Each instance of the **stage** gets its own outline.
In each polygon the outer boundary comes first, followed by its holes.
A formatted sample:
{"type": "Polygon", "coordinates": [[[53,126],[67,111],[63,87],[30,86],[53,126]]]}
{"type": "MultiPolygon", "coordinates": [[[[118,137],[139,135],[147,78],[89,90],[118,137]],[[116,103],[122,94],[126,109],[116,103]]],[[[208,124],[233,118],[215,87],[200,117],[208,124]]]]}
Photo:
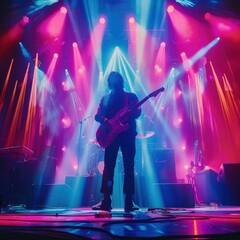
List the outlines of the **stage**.
{"type": "MultiPolygon", "coordinates": [[[[187,0],[131,0],[93,0],[89,1],[65,0],[31,0],[25,1],[3,0],[0,9],[0,200],[0,240],[17,239],[208,239],[240,239],[240,77],[239,57],[240,53],[240,1],[228,0],[209,1],[187,0]],[[129,104],[126,119],[122,116],[118,119],[120,124],[125,126],[128,119],[136,116],[130,112],[141,106],[142,113],[136,120],[135,142],[134,157],[134,193],[133,200],[141,209],[127,215],[124,211],[124,178],[127,167],[124,153],[120,150],[116,157],[114,177],[109,183],[113,187],[111,213],[94,211],[90,208],[102,199],[100,193],[105,161],[105,150],[98,141],[96,135],[100,124],[94,119],[104,96],[111,93],[108,77],[111,72],[119,72],[123,78],[124,92],[137,94],[138,104],[129,104]]],[[[130,99],[117,99],[125,111],[130,99]]],[[[109,121],[114,119],[104,113],[109,121]]]]}
{"type": "Polygon", "coordinates": [[[239,239],[240,235],[240,207],[211,205],[205,206],[197,206],[194,208],[177,208],[143,209],[129,214],[124,212],[122,208],[113,209],[111,213],[106,212],[92,211],[91,208],[74,208],[70,209],[58,208],[28,209],[24,206],[20,205],[18,206],[10,206],[6,209],[2,209],[0,216],[0,233],[1,239],[142,239],[235,239],[239,239]]]}

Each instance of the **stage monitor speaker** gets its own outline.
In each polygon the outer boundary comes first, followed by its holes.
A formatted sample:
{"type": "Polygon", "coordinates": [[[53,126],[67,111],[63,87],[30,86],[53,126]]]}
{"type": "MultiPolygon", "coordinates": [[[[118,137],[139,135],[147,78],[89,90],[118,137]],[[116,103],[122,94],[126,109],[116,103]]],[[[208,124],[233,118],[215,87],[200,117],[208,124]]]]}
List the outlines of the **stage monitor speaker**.
{"type": "Polygon", "coordinates": [[[152,195],[150,200],[149,198],[149,208],[194,208],[195,206],[195,201],[193,188],[191,184],[186,184],[166,183],[155,183],[154,185],[153,183],[154,197],[152,195]]]}
{"type": "Polygon", "coordinates": [[[214,171],[210,169],[209,170],[205,170],[201,171],[195,173],[195,181],[197,196],[199,201],[203,203],[209,204],[210,203],[219,203],[221,202],[220,193],[219,182],[218,184],[217,176],[218,174],[214,171]]]}
{"type": "Polygon", "coordinates": [[[151,157],[155,171],[156,175],[156,182],[159,183],[176,183],[176,175],[175,160],[174,151],[171,149],[156,149],[152,151],[151,157]]]}
{"type": "Polygon", "coordinates": [[[240,182],[240,163],[224,163],[223,165],[225,181],[228,182],[240,182]]]}
{"type": "Polygon", "coordinates": [[[32,184],[36,184],[38,181],[38,175],[39,165],[39,161],[34,160],[31,160],[27,161],[17,162],[15,166],[13,177],[13,190],[14,194],[27,194],[32,184]]]}
{"type": "Polygon", "coordinates": [[[15,205],[18,204],[26,204],[27,198],[27,196],[32,185],[32,184],[36,184],[38,183],[40,178],[39,173],[39,161],[35,160],[27,160],[29,161],[24,161],[16,162],[12,178],[12,186],[11,191],[12,189],[12,195],[10,203],[15,205]]]}
{"type": "Polygon", "coordinates": [[[101,177],[99,176],[67,176],[65,179],[65,183],[72,189],[74,196],[74,201],[71,203],[76,207],[89,207],[95,204],[101,200],[100,190],[101,182],[101,177]]]}
{"type": "Polygon", "coordinates": [[[221,189],[222,203],[224,205],[240,206],[240,183],[239,185],[240,179],[240,163],[224,163],[223,165],[224,173],[224,177],[222,182],[220,182],[221,189]]]}
{"type": "Polygon", "coordinates": [[[29,193],[27,203],[27,207],[31,209],[48,207],[69,207],[71,203],[72,195],[72,189],[66,184],[47,184],[43,185],[32,185],[29,193]]]}

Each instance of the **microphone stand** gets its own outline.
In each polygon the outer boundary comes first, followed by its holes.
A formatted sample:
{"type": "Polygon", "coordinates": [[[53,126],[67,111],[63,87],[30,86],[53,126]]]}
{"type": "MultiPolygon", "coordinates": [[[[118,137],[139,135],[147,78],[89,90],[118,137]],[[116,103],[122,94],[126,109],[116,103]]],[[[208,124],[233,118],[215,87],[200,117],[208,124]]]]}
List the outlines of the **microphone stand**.
{"type": "Polygon", "coordinates": [[[78,140],[77,149],[78,147],[77,152],[77,165],[76,176],[79,176],[80,162],[80,152],[81,148],[82,134],[83,124],[87,119],[92,117],[92,115],[87,117],[86,117],[81,120],[78,122],[80,125],[79,135],[78,140]]]}

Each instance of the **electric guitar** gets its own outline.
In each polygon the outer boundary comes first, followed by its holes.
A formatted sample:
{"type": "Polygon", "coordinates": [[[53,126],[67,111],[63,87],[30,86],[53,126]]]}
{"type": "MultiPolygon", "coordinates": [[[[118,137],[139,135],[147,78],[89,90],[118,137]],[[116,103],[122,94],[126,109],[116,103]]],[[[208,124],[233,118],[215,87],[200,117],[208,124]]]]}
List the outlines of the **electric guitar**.
{"type": "Polygon", "coordinates": [[[114,117],[108,120],[108,125],[107,127],[103,124],[100,125],[96,132],[96,139],[99,145],[104,148],[111,144],[115,138],[118,134],[125,131],[129,128],[129,124],[127,122],[130,117],[134,111],[150,98],[152,97],[156,97],[159,93],[164,91],[164,87],[162,87],[154,91],[147,96],[132,107],[130,108],[124,108],[120,110],[119,111],[114,117]]]}

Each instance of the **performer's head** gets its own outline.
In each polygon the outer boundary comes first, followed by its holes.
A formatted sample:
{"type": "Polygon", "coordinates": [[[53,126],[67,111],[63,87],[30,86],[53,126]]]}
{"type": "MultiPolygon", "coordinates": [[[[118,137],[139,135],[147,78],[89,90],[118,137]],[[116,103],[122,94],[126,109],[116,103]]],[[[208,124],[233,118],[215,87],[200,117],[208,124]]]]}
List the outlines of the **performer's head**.
{"type": "Polygon", "coordinates": [[[115,71],[112,71],[109,75],[107,82],[108,80],[108,86],[110,90],[119,90],[124,88],[124,82],[123,78],[121,74],[115,71]]]}

